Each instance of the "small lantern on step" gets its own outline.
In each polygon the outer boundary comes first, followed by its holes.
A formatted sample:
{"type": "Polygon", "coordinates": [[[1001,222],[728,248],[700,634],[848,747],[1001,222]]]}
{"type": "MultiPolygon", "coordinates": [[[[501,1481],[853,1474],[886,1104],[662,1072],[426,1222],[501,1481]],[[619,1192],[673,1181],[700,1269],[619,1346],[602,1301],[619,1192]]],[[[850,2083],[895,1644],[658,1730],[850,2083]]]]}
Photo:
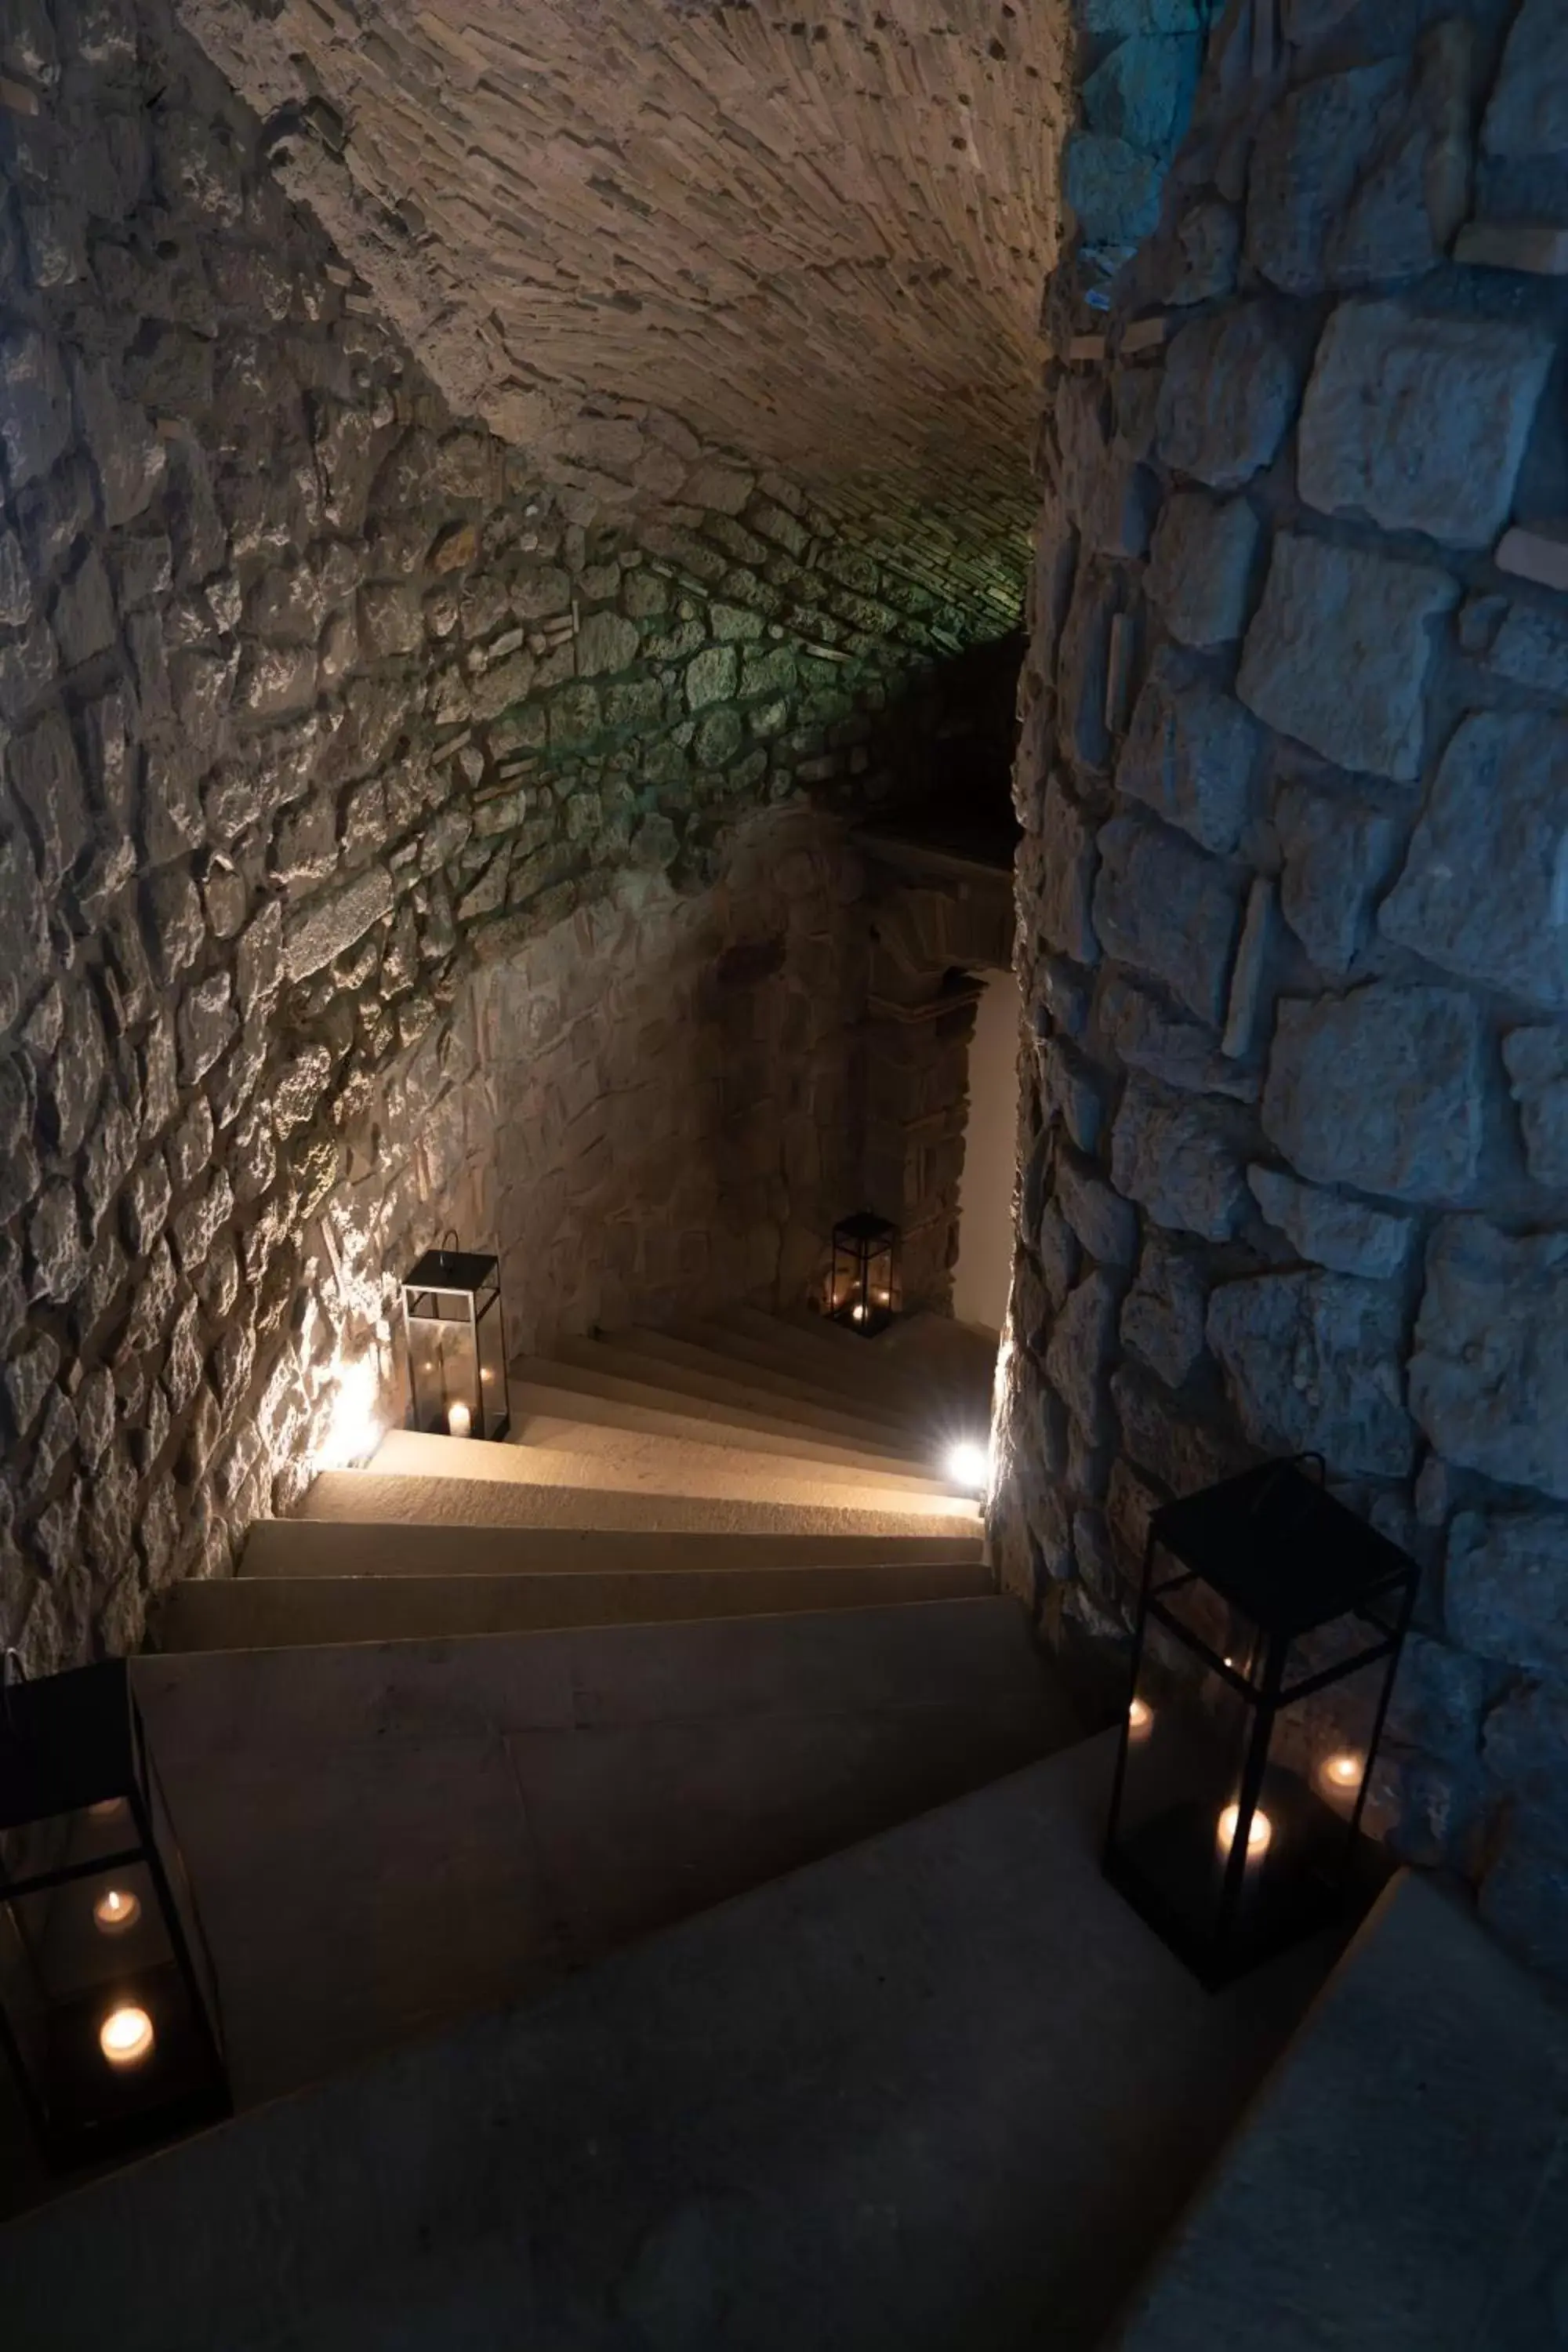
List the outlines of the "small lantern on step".
{"type": "Polygon", "coordinates": [[[504,1332],[497,1256],[458,1249],[454,1233],[449,1243],[424,1254],[404,1281],[403,1290],[413,1425],[416,1430],[464,1438],[505,1439],[510,1427],[504,1332]]]}
{"type": "Polygon", "coordinates": [[[833,1320],[867,1338],[876,1336],[891,1323],[900,1307],[900,1230],[895,1224],[865,1212],[840,1222],[834,1229],[828,1310],[833,1320]]]}
{"type": "Polygon", "coordinates": [[[216,1980],[164,1798],[123,1660],[0,1687],[0,2034],[47,2160],[60,2166],[94,2160],[216,2120],[230,2113],[216,1980]]]}
{"type": "Polygon", "coordinates": [[[1420,1575],[1408,1555],[1360,1520],[1296,1462],[1273,1462],[1162,1507],[1151,1519],[1137,1618],[1129,1707],[1121,1727],[1105,1852],[1105,1874],[1211,1990],[1342,1915],[1369,1876],[1370,1849],[1360,1833],[1370,1777],[1420,1575]]]}

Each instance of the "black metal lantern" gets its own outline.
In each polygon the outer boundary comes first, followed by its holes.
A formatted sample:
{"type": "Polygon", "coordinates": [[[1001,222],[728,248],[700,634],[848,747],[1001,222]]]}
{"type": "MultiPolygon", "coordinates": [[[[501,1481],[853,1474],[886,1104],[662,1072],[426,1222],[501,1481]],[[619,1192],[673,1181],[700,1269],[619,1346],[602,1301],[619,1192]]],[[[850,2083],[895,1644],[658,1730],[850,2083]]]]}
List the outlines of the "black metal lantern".
{"type": "Polygon", "coordinates": [[[403,1282],[404,1309],[414,1428],[458,1437],[504,1439],[510,1427],[505,1343],[497,1256],[444,1247],[426,1251],[403,1282]]]}
{"type": "Polygon", "coordinates": [[[901,1306],[899,1227],[869,1213],[862,1213],[838,1223],[834,1231],[828,1311],[833,1319],[863,1336],[871,1338],[889,1327],[901,1306]]]}
{"type": "Polygon", "coordinates": [[[88,2161],[220,2118],[231,2112],[213,1968],[124,1663],[117,1660],[0,1690],[0,2033],[47,2160],[58,2165],[88,2161]]]}
{"type": "Polygon", "coordinates": [[[1371,1771],[1417,1587],[1417,1565],[1290,1462],[1272,1462],[1163,1507],[1151,1519],[1134,1642],[1131,1696],[1121,1736],[1105,1852],[1105,1874],[1212,1989],[1343,1913],[1368,1853],[1359,1832],[1371,1771]]]}

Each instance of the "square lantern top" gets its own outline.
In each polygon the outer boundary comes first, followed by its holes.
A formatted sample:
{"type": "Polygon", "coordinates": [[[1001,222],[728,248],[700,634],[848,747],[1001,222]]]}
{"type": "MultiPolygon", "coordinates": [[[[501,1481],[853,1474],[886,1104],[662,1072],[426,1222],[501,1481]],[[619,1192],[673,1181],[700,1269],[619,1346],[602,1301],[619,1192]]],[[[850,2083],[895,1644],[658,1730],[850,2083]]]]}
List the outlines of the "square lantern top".
{"type": "Polygon", "coordinates": [[[426,1251],[404,1280],[405,1291],[442,1291],[477,1293],[499,1287],[499,1260],[495,1255],[474,1252],[445,1251],[437,1248],[426,1251]]]}
{"type": "Polygon", "coordinates": [[[43,1682],[12,1684],[0,1697],[0,1831],[16,1829],[130,1793],[143,1780],[140,1727],[124,1661],[113,1660],[47,1677],[43,1682]]]}
{"type": "Polygon", "coordinates": [[[884,1247],[898,1239],[900,1230],[894,1223],[869,1212],[861,1212],[841,1221],[834,1227],[834,1239],[837,1244],[848,1244],[868,1248],[884,1247]]]}
{"type": "Polygon", "coordinates": [[[1290,1462],[1267,1463],[1159,1509],[1150,1520],[1150,1536],[1266,1633],[1289,1638],[1359,1610],[1409,1585],[1419,1573],[1416,1563],[1290,1462]]]}

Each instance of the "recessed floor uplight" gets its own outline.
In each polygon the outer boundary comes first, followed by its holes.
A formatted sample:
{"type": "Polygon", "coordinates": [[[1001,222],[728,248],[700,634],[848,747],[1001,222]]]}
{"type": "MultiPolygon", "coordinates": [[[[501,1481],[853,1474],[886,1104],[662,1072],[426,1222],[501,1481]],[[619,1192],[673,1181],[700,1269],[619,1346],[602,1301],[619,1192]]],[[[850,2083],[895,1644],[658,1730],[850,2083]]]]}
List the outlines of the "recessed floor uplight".
{"type": "Polygon", "coordinates": [[[979,1493],[987,1487],[990,1476],[990,1454],[988,1446],[974,1441],[959,1441],[949,1449],[946,1464],[947,1475],[952,1485],[965,1491],[979,1493]]]}

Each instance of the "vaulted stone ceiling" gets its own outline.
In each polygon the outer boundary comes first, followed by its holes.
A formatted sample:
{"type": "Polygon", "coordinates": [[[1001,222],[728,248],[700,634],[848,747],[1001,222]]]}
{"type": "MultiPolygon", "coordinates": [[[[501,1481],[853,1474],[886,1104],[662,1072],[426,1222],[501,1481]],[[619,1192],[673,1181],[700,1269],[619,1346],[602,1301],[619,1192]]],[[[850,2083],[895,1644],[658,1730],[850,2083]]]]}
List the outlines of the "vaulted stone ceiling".
{"type": "Polygon", "coordinates": [[[619,0],[184,0],[187,18],[229,78],[276,130],[279,162],[450,397],[606,504],[676,494],[669,419],[713,446],[787,472],[846,514],[1016,561],[1026,533],[1039,290],[1056,247],[1067,11],[1047,0],[858,0],[697,8],[619,0]]]}

